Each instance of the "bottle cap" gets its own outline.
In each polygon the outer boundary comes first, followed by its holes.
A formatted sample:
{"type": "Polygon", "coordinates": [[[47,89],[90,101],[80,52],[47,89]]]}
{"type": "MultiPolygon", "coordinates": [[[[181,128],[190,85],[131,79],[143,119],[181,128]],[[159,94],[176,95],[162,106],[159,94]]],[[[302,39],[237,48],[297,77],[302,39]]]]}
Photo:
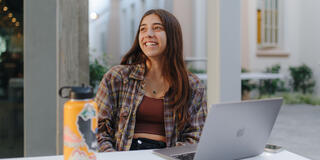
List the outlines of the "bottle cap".
{"type": "Polygon", "coordinates": [[[65,86],[65,87],[60,88],[59,93],[60,97],[64,98],[79,99],[90,99],[94,97],[93,93],[93,89],[90,87],[86,87],[82,86],[82,87],[69,86],[65,86]],[[65,89],[69,89],[69,94],[67,96],[63,96],[62,93],[62,91],[65,89]]]}

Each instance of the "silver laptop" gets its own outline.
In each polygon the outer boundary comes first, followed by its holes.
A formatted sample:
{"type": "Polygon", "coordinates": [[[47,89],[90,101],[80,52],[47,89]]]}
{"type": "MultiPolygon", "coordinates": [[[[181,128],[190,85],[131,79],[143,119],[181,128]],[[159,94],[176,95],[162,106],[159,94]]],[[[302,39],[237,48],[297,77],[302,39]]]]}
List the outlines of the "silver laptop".
{"type": "Polygon", "coordinates": [[[197,145],[192,145],[154,150],[155,153],[168,159],[182,159],[186,160],[190,159],[201,160],[228,160],[241,159],[256,156],[262,153],[267,142],[282,104],[282,98],[277,98],[271,99],[245,101],[234,103],[213,104],[207,116],[205,125],[203,129],[200,141],[197,145]]]}

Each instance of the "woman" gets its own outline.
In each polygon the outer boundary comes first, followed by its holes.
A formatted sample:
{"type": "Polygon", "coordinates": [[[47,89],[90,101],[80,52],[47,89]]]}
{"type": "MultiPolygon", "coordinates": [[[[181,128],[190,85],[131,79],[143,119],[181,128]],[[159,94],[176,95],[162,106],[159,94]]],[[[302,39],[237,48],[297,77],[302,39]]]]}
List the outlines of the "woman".
{"type": "Polygon", "coordinates": [[[110,69],[104,76],[101,82],[95,99],[99,107],[98,124],[98,131],[97,135],[98,141],[99,151],[124,151],[142,149],[151,149],[169,147],[198,142],[200,137],[207,113],[205,90],[199,79],[191,73],[187,72],[183,59],[183,53],[182,34],[180,24],[174,16],[165,10],[159,9],[147,11],[143,16],[140,22],[139,28],[132,47],[126,55],[122,58],[121,64],[110,69]]]}

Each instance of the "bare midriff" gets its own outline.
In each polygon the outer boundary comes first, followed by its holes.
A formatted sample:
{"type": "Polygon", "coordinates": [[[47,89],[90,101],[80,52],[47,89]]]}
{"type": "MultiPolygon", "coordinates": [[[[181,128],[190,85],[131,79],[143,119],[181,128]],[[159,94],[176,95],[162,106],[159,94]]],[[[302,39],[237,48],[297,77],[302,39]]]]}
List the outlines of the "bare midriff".
{"type": "Polygon", "coordinates": [[[154,134],[144,133],[135,133],[134,136],[134,138],[145,138],[153,140],[165,142],[166,144],[166,138],[163,136],[154,134]]]}

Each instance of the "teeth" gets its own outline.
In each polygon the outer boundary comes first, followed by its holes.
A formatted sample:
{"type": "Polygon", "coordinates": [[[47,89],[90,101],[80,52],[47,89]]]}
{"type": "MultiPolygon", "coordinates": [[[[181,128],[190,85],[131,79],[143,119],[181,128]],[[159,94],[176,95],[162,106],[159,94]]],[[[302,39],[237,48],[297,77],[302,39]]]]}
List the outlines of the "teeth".
{"type": "Polygon", "coordinates": [[[148,42],[147,41],[146,46],[152,46],[156,45],[156,43],[148,42]]]}

